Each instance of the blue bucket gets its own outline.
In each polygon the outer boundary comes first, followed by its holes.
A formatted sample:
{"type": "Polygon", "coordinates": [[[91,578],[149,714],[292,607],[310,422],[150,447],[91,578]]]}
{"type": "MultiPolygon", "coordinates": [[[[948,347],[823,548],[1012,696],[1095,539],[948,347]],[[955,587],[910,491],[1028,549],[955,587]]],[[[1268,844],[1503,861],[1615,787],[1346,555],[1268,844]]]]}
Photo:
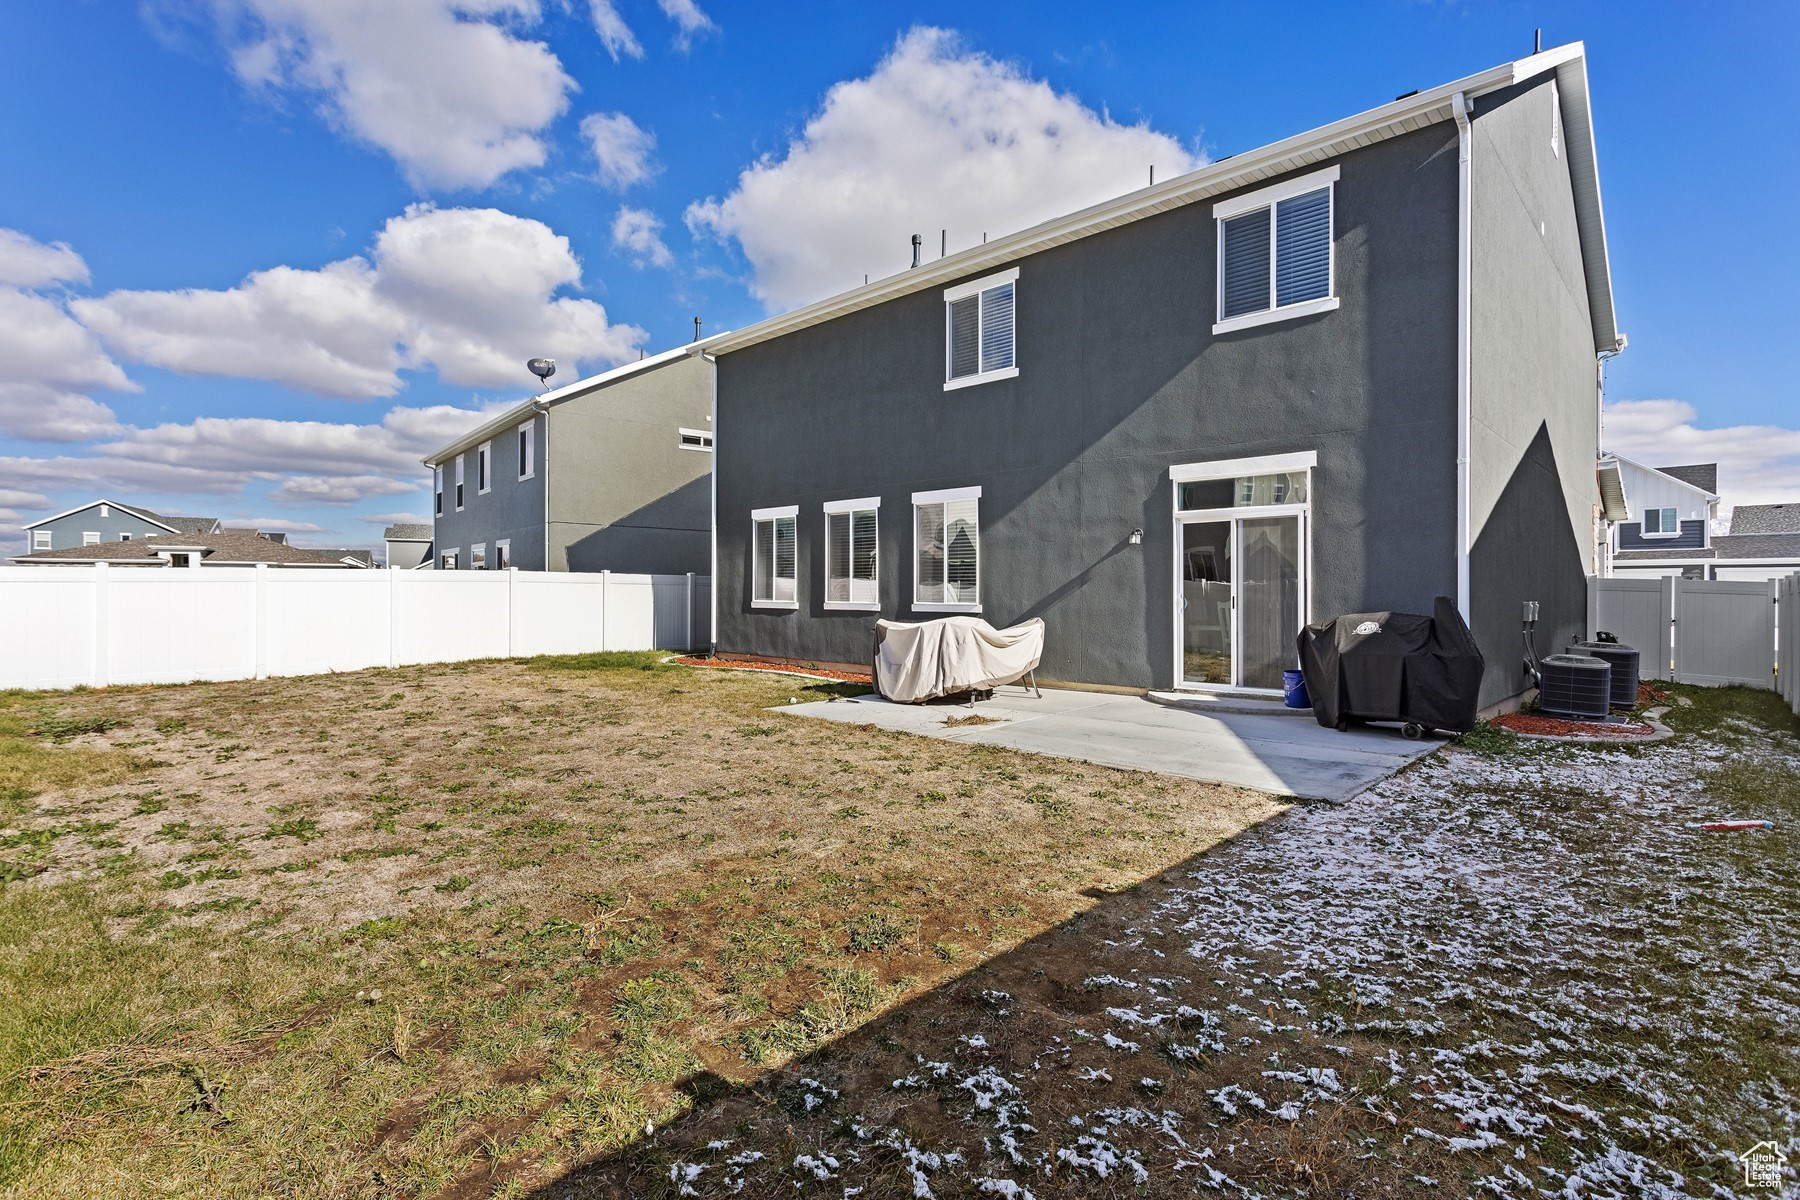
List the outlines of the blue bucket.
{"type": "Polygon", "coordinates": [[[1311,703],[1302,670],[1284,670],[1283,675],[1284,704],[1289,708],[1298,709],[1311,708],[1311,703]]]}

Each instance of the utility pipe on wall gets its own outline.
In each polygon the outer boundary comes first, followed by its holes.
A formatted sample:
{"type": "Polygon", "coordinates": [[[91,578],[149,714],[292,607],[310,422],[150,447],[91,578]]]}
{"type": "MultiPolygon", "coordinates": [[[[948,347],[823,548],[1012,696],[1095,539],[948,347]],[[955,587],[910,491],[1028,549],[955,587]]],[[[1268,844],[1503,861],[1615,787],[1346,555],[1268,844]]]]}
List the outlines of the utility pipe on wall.
{"type": "Polygon", "coordinates": [[[1457,351],[1456,570],[1457,607],[1465,622],[1470,621],[1470,562],[1472,519],[1471,441],[1472,435],[1470,359],[1472,207],[1472,175],[1470,107],[1464,93],[1456,92],[1450,101],[1458,132],[1457,351]]]}
{"type": "Polygon", "coordinates": [[[541,447],[534,447],[534,453],[538,455],[538,461],[533,463],[535,471],[541,471],[541,480],[543,495],[543,571],[551,571],[550,481],[549,476],[550,446],[549,405],[535,398],[531,401],[532,410],[543,416],[543,428],[544,434],[541,447]]]}

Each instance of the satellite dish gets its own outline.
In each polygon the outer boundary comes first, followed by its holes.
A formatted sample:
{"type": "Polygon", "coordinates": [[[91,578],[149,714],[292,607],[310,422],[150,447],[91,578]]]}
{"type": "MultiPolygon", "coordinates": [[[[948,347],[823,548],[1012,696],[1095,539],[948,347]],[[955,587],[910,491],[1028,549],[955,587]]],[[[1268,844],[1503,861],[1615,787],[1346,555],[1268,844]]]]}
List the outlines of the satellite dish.
{"type": "Polygon", "coordinates": [[[546,381],[555,373],[556,365],[554,359],[544,358],[535,358],[528,361],[527,366],[530,371],[542,381],[546,381]]]}

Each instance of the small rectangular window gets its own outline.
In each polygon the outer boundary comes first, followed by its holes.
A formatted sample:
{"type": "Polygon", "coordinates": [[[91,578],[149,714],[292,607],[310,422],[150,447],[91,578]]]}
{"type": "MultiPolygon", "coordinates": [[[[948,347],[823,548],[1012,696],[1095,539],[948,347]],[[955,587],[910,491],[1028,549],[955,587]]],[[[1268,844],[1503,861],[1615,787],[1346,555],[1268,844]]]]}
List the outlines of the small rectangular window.
{"type": "Polygon", "coordinates": [[[443,509],[444,487],[444,475],[443,468],[440,464],[434,467],[434,515],[441,516],[443,509]]]}
{"type": "Polygon", "coordinates": [[[523,480],[531,478],[535,475],[535,427],[528,422],[517,429],[517,441],[518,479],[523,480]]]}
{"type": "Polygon", "coordinates": [[[37,551],[46,551],[52,549],[52,531],[46,530],[35,530],[32,535],[32,550],[37,551]]]}
{"type": "Polygon", "coordinates": [[[946,290],[946,389],[1017,376],[1015,292],[1018,272],[1017,268],[946,290]]]}
{"type": "Polygon", "coordinates": [[[684,428],[679,428],[678,433],[678,443],[680,448],[706,452],[710,452],[713,447],[713,438],[711,432],[684,428]]]}
{"type": "Polygon", "coordinates": [[[132,538],[132,533],[121,533],[119,540],[122,542],[129,542],[132,538]]]}
{"type": "Polygon", "coordinates": [[[465,458],[462,453],[455,458],[454,469],[454,506],[456,511],[463,511],[464,505],[465,458]]]}
{"type": "Polygon", "coordinates": [[[477,449],[477,472],[478,494],[487,494],[491,487],[491,443],[483,442],[477,449]]]}
{"type": "Polygon", "coordinates": [[[825,507],[826,527],[826,580],[825,607],[873,610],[879,607],[878,499],[828,503],[825,507]]]}
{"type": "Polygon", "coordinates": [[[510,547],[510,541],[503,539],[495,542],[495,568],[499,570],[506,570],[512,567],[510,547]]]}
{"type": "Polygon", "coordinates": [[[451,549],[444,552],[441,556],[440,565],[442,570],[458,570],[459,549],[451,549]]]}
{"type": "Polygon", "coordinates": [[[110,505],[103,503],[100,506],[100,516],[104,519],[110,518],[110,505]]]}
{"type": "Polygon", "coordinates": [[[916,562],[914,608],[928,611],[959,610],[975,611],[979,609],[979,487],[921,494],[914,495],[916,562]]]}
{"type": "Polygon", "coordinates": [[[486,545],[482,543],[472,544],[471,550],[470,569],[479,571],[487,569],[486,545]]]}
{"type": "Polygon", "coordinates": [[[83,546],[94,545],[101,543],[101,533],[94,531],[83,531],[83,546]]]}
{"type": "Polygon", "coordinates": [[[796,530],[797,507],[753,511],[753,607],[797,607],[797,551],[796,530]]]}
{"type": "Polygon", "coordinates": [[[1643,531],[1646,536],[1672,536],[1681,533],[1677,507],[1650,508],[1645,510],[1643,531]]]}
{"type": "Polygon", "coordinates": [[[1214,215],[1218,225],[1218,284],[1216,334],[1269,321],[1327,311],[1338,306],[1334,285],[1333,208],[1338,170],[1334,167],[1214,205],[1214,215]]]}

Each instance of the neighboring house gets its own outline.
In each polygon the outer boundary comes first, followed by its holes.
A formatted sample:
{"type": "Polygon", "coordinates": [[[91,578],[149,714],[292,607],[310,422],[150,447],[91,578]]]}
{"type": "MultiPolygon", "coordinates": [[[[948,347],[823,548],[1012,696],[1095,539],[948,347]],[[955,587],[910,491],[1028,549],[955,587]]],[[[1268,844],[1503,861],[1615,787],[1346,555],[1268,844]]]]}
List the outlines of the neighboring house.
{"type": "Polygon", "coordinates": [[[266,564],[276,567],[349,569],[353,564],[339,557],[352,552],[307,550],[277,542],[249,530],[224,530],[215,532],[166,534],[111,543],[99,543],[11,557],[11,562],[22,565],[60,566],[105,564],[127,567],[204,567],[266,564]]]}
{"type": "Polygon", "coordinates": [[[431,548],[433,537],[433,527],[428,524],[393,524],[384,529],[385,564],[388,569],[416,569],[422,566],[429,567],[431,562],[431,548]]]}
{"type": "Polygon", "coordinates": [[[1756,505],[1739,505],[1732,509],[1729,533],[1714,536],[1712,542],[1717,555],[1709,570],[1709,578],[1724,580],[1758,580],[1780,578],[1800,571],[1800,502],[1756,505]]]}
{"type": "Polygon", "coordinates": [[[866,665],[874,621],[977,612],[1000,627],[1037,616],[1048,622],[1043,674],[1071,683],[1274,691],[1303,623],[1359,611],[1429,612],[1436,595],[1456,598],[1488,659],[1481,703],[1493,706],[1523,691],[1521,602],[1540,601],[1539,645],[1556,647],[1585,634],[1586,586],[1598,545],[1597,359],[1623,348],[1614,317],[1582,48],[1574,44],[1485,71],[714,338],[703,349],[717,359],[716,634],[720,652],[866,665]]]}
{"type": "Polygon", "coordinates": [[[1616,467],[1626,511],[1623,519],[1612,524],[1606,573],[1618,575],[1668,574],[1705,578],[1703,563],[1715,557],[1711,527],[1719,506],[1716,464],[1651,467],[1609,452],[1602,465],[1616,467]]]}
{"type": "Polygon", "coordinates": [[[219,531],[221,526],[218,518],[168,516],[135,506],[125,505],[105,499],[100,499],[24,526],[29,552],[57,551],[69,548],[131,540],[176,533],[210,533],[219,531]]]}
{"type": "Polygon", "coordinates": [[[586,378],[515,406],[423,460],[434,474],[434,525],[431,552],[438,569],[506,569],[705,574],[710,562],[710,508],[712,363],[689,352],[704,341],[586,378]]]}
{"type": "Polygon", "coordinates": [[[315,553],[329,556],[348,566],[367,569],[375,566],[373,552],[365,549],[335,548],[309,548],[315,553]]]}

